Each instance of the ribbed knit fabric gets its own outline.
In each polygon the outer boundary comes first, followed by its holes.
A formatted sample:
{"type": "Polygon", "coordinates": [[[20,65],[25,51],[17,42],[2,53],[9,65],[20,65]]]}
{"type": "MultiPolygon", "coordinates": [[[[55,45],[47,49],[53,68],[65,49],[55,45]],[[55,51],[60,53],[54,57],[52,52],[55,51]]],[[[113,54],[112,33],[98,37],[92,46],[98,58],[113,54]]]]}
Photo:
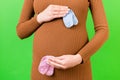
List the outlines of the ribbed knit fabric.
{"type": "Polygon", "coordinates": [[[17,33],[19,37],[23,39],[24,38],[29,37],[32,33],[36,33],[34,34],[33,49],[33,58],[31,76],[31,80],[92,80],[91,69],[90,61],[90,57],[99,49],[106,40],[108,36],[108,25],[106,19],[105,13],[103,7],[102,0],[89,0],[89,3],[88,0],[24,0],[24,3],[21,14],[20,19],[17,26],[17,33]],[[80,64],[72,68],[64,70],[55,68],[55,71],[53,76],[48,76],[40,74],[38,70],[38,66],[40,61],[42,57],[48,55],[59,56],[67,54],[77,54],[77,53],[81,55],[83,59],[83,60],[82,64],[80,64]],[[62,18],[56,19],[49,22],[44,23],[41,25],[37,22],[36,18],[37,14],[45,9],[50,4],[62,5],[66,5],[68,6],[73,10],[77,17],[79,22],[78,25],[75,26],[69,29],[65,27],[62,18]],[[88,10],[90,8],[91,13],[93,18],[94,24],[95,34],[93,38],[89,42],[88,38],[88,34],[86,30],[86,22],[88,10]]]}

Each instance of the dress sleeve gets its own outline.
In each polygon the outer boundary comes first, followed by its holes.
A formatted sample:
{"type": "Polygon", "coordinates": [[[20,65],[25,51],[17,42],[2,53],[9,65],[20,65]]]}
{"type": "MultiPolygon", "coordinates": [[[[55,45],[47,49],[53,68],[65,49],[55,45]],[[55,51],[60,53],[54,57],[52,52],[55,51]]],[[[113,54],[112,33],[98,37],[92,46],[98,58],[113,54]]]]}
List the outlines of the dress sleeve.
{"type": "Polygon", "coordinates": [[[22,10],[19,21],[16,28],[17,34],[21,39],[25,38],[31,35],[40,25],[37,21],[36,18],[36,16],[34,16],[33,2],[33,0],[24,0],[24,2],[22,10]]]}
{"type": "Polygon", "coordinates": [[[78,52],[81,56],[83,60],[82,64],[83,63],[85,63],[90,57],[92,55],[100,48],[107,39],[108,37],[109,32],[108,27],[108,26],[104,10],[102,2],[102,0],[90,0],[90,7],[89,5],[92,16],[94,24],[94,28],[95,32],[94,36],[82,49],[78,52]]]}

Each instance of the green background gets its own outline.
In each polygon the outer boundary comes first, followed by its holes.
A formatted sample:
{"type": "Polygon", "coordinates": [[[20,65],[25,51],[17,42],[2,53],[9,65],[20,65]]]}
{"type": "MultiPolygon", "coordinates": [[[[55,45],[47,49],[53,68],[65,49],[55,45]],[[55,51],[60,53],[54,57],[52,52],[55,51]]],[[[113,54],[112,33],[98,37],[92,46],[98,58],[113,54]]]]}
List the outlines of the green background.
{"type": "MultiPolygon", "coordinates": [[[[23,2],[23,0],[0,0],[0,80],[30,80],[30,76],[32,57],[32,47],[33,35],[30,37],[26,39],[22,40],[19,39],[16,34],[16,25],[17,25],[21,10],[23,2]]],[[[119,11],[120,5],[119,6],[120,0],[103,0],[104,7],[106,12],[107,20],[108,20],[110,33],[109,38],[105,44],[98,50],[96,54],[93,55],[91,59],[92,65],[93,80],[120,80],[120,50],[119,46],[120,44],[120,36],[119,38],[120,30],[119,22],[120,16],[120,9],[119,11]]],[[[90,13],[89,11],[87,22],[87,28],[89,35],[90,40],[92,38],[94,34],[92,18],[91,17],[90,13]]]]}

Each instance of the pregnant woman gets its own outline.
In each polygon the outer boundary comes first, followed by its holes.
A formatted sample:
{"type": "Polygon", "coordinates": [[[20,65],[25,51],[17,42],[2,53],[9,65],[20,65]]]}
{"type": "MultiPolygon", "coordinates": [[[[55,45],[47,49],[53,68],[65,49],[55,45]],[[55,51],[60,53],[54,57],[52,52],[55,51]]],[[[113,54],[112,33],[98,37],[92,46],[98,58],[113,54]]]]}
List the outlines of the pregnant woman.
{"type": "Polygon", "coordinates": [[[24,3],[19,21],[17,27],[17,32],[18,36],[22,39],[29,37],[30,35],[34,33],[33,50],[32,70],[31,73],[31,80],[92,80],[90,57],[100,48],[107,39],[108,37],[108,26],[103,6],[102,1],[103,0],[24,0],[24,3]],[[49,58],[47,63],[52,66],[54,67],[54,74],[51,76],[44,75],[39,72],[38,69],[39,64],[42,58],[43,57],[48,55],[52,56],[54,57],[49,58]],[[88,39],[88,35],[86,29],[86,22],[88,11],[88,9],[90,9],[94,23],[94,27],[95,33],[94,37],[89,41],[88,39]],[[66,28],[65,24],[63,22],[63,17],[68,13],[70,9],[73,11],[76,16],[78,20],[78,24],[70,28],[66,28]]]}

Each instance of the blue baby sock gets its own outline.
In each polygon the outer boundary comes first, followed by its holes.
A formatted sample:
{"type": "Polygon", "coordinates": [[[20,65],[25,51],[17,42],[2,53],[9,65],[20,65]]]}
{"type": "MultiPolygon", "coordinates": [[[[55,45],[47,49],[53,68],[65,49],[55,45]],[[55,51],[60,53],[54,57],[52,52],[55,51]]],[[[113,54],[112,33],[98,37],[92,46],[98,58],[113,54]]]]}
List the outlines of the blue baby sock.
{"type": "Polygon", "coordinates": [[[68,10],[70,11],[63,17],[63,21],[66,27],[66,28],[70,28],[74,25],[77,25],[78,24],[78,20],[73,11],[72,10],[68,10]]]}
{"type": "Polygon", "coordinates": [[[70,12],[73,14],[73,24],[76,25],[78,24],[78,20],[73,11],[70,12]]]}

